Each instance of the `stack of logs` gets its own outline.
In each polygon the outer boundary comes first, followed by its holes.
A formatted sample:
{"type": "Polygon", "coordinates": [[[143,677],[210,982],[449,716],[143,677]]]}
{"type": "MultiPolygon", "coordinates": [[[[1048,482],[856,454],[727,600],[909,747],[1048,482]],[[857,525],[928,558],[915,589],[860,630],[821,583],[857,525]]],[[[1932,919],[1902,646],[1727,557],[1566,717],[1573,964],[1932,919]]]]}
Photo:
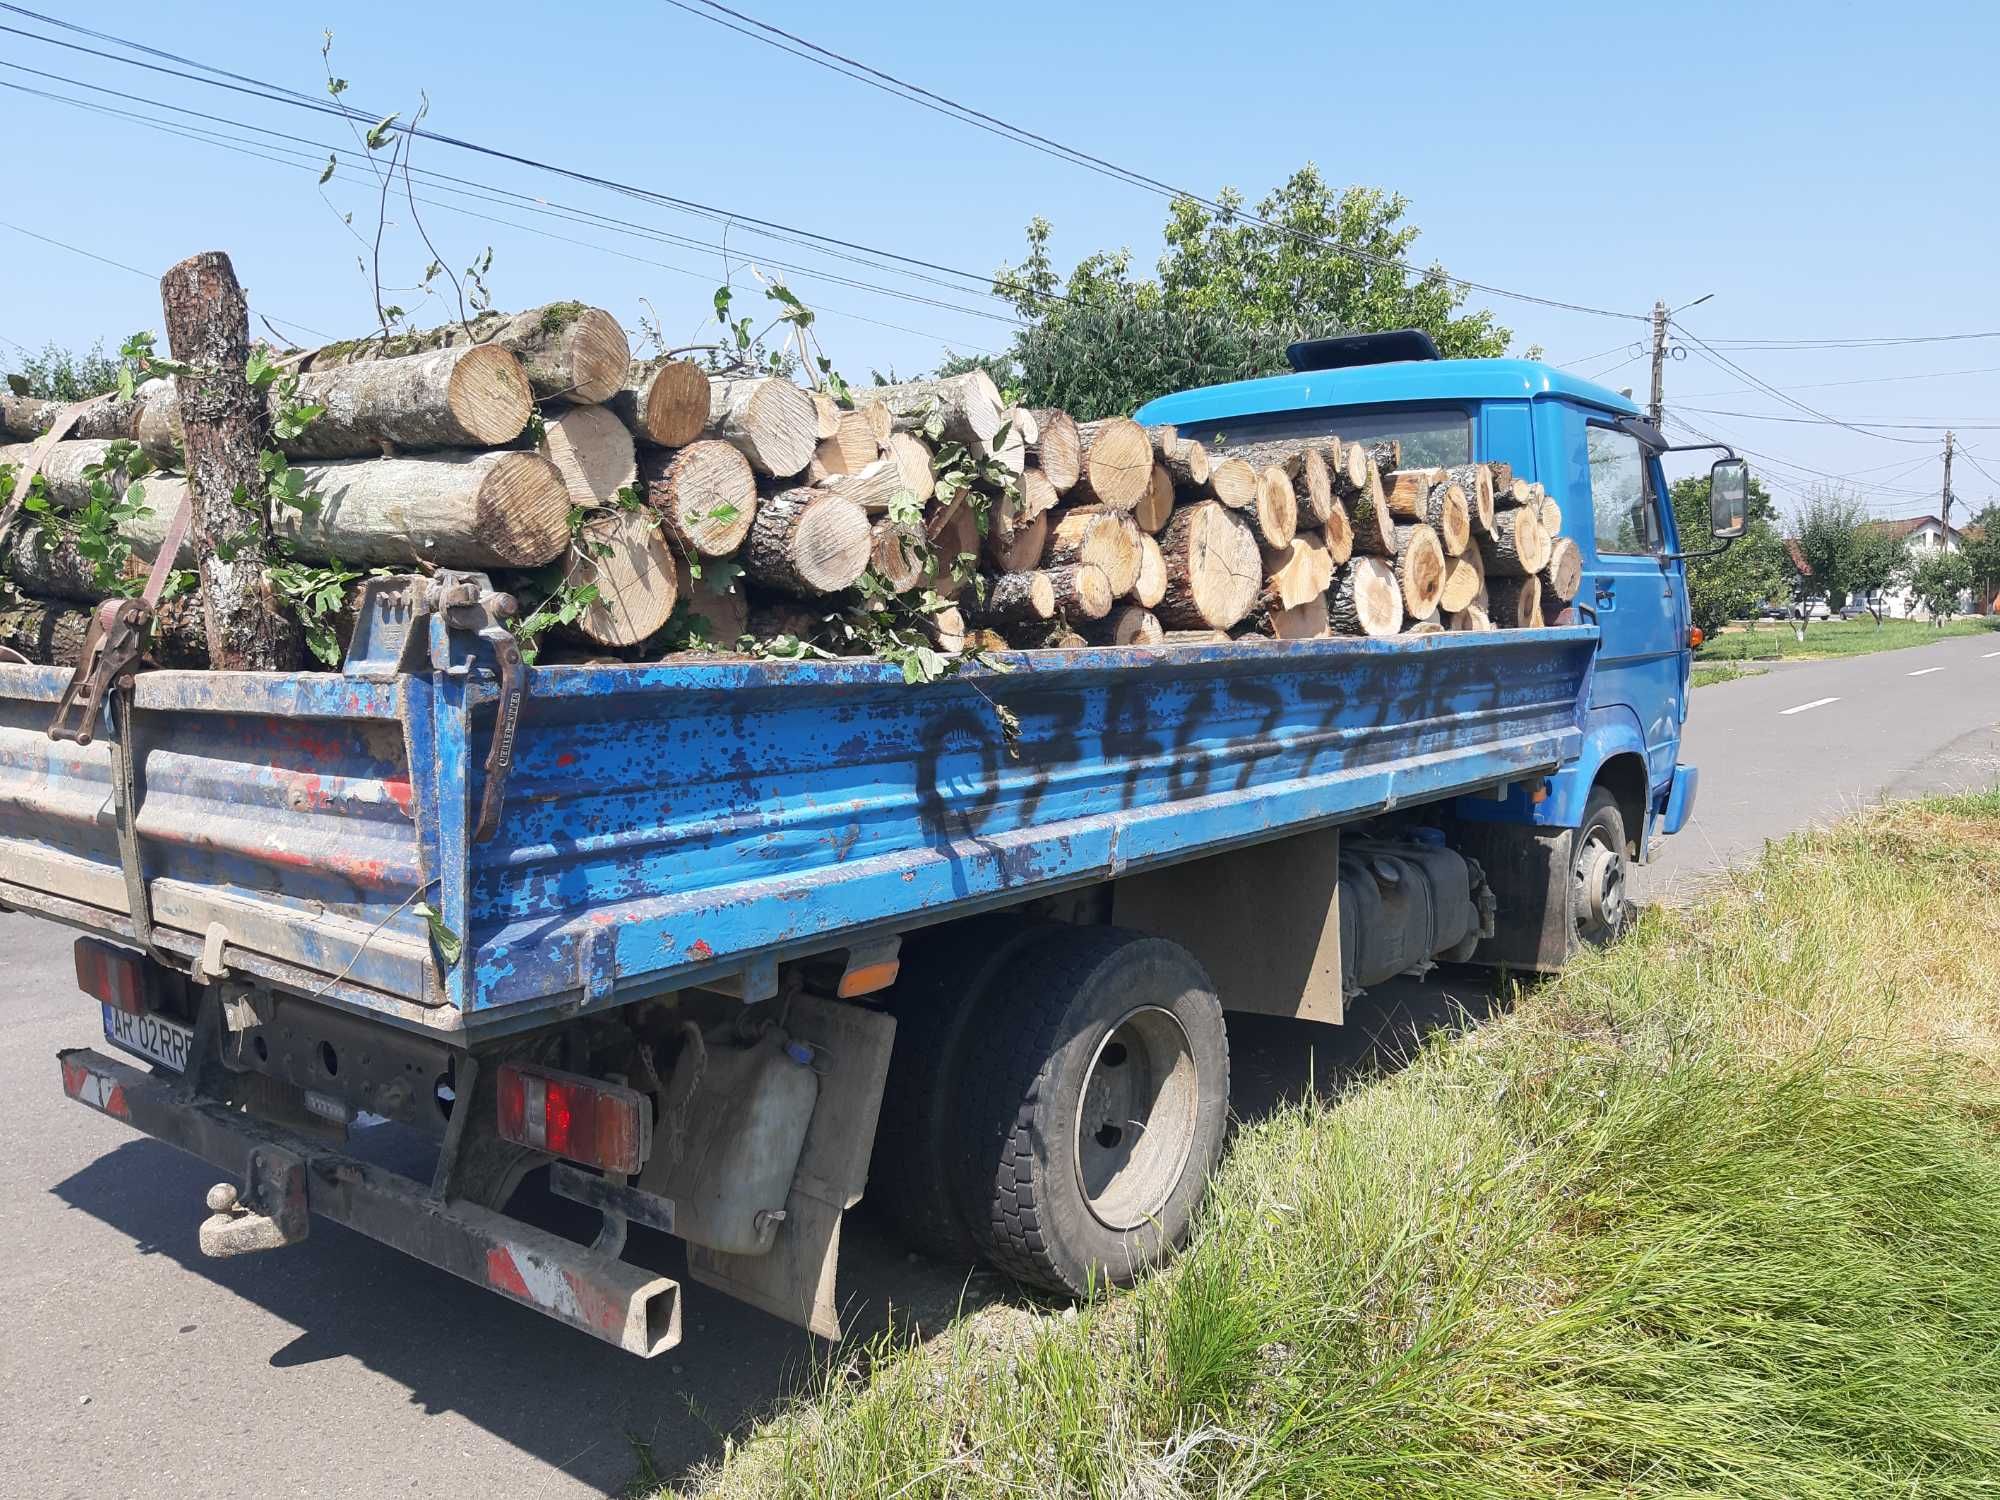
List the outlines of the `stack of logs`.
{"type": "MultiPolygon", "coordinates": [[[[854,390],[845,402],[776,377],[715,375],[681,359],[633,363],[625,335],[608,312],[568,303],[387,341],[370,339],[287,356],[300,401],[326,410],[284,448],[318,503],[303,511],[280,507],[272,525],[298,560],[400,569],[475,568],[533,596],[524,570],[597,589],[562,646],[542,659],[640,659],[688,636],[668,626],[699,616],[701,638],[723,648],[786,635],[838,651],[867,636],[838,626],[892,595],[927,589],[947,602],[922,617],[940,650],[990,649],[1530,627],[1557,620],[1580,582],[1581,558],[1550,499],[1500,465],[1404,469],[1397,446],[1322,439],[1209,447],[1120,417],[1080,425],[1060,410],[1008,407],[985,372],[854,390]],[[1007,483],[964,483],[969,464],[1007,483]]],[[[74,664],[100,583],[95,563],[28,517],[0,540],[0,567],[25,602],[0,606],[0,641],[47,663],[74,664]]],[[[181,430],[170,379],[91,406],[43,463],[46,496],[58,510],[85,507],[112,441],[132,441],[157,463],[175,463],[181,430]]],[[[121,523],[134,577],[155,557],[185,481],[158,475],[145,480],[145,513],[121,523]]],[[[153,656],[164,665],[201,664],[199,602],[185,597],[162,610],[153,656]]],[[[0,393],[0,465],[20,463],[56,406],[0,393]]]]}

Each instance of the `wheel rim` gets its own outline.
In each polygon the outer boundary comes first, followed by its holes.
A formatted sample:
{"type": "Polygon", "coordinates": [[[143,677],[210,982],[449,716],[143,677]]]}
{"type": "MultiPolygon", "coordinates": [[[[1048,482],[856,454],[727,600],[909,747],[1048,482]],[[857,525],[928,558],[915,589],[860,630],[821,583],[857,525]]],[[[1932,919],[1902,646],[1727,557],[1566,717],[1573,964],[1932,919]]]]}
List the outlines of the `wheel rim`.
{"type": "Polygon", "coordinates": [[[1586,828],[1574,867],[1574,927],[1579,940],[1600,945],[1619,934],[1625,914],[1625,862],[1622,850],[1614,846],[1609,829],[1600,823],[1586,828]]]}
{"type": "Polygon", "coordinates": [[[1100,1039],[1080,1092],[1074,1131],[1076,1177],[1086,1205],[1099,1222],[1116,1231],[1136,1230],[1157,1217],[1178,1184],[1193,1144],[1199,1093],[1192,1048],[1180,1020],[1164,1008],[1145,1006],[1129,1012],[1100,1039]]]}

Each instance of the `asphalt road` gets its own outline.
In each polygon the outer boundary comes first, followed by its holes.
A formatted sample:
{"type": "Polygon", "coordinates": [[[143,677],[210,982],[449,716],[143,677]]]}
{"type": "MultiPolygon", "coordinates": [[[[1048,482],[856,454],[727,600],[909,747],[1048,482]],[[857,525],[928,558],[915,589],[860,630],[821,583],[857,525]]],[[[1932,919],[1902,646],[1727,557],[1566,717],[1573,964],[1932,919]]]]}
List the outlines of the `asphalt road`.
{"type": "MultiPolygon", "coordinates": [[[[75,992],[68,932],[24,917],[0,914],[1,1097],[15,1110],[0,1153],[0,1284],[7,1289],[0,1369],[0,1495],[67,1496],[490,1494],[512,1496],[615,1494],[639,1472],[639,1444],[667,1476],[719,1451],[723,1436],[808,1373],[815,1350],[804,1334],[690,1284],[684,1348],[644,1364],[320,1220],[306,1244],[278,1254],[208,1262],[195,1246],[211,1169],[63,1099],[52,1054],[97,1035],[96,1009],[75,992]]],[[[1697,692],[1686,757],[1703,768],[1696,820],[1641,876],[1641,895],[1666,900],[1772,837],[1886,795],[1989,786],[2000,780],[2000,635],[1836,662],[1794,665],[1697,692]]],[[[1474,973],[1378,992],[1342,1032],[1252,1018],[1231,1025],[1239,1109],[1246,1113],[1351,1070],[1374,1048],[1392,1056],[1416,1034],[1486,1005],[1474,973]]],[[[996,1279],[907,1257],[860,1213],[849,1226],[842,1286],[857,1330],[877,1329],[889,1304],[934,1328],[958,1306],[1010,1294],[996,1279]]],[[[675,1273],[671,1243],[634,1232],[633,1255],[675,1273]]],[[[363,1132],[369,1153],[393,1157],[408,1147],[389,1131],[363,1132]]]]}

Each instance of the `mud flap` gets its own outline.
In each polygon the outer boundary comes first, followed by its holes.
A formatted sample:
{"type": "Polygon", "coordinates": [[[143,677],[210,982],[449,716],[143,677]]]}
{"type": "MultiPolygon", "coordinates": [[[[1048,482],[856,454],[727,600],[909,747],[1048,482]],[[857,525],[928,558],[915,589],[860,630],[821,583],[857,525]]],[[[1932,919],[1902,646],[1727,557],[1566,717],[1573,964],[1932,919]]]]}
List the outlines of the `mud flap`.
{"type": "Polygon", "coordinates": [[[786,1203],[786,1219],[769,1253],[758,1256],[726,1254],[690,1244],[687,1251],[690,1277],[827,1339],[841,1336],[835,1288],[842,1217],[863,1195],[895,1030],[893,1017],[846,1002],[826,1001],[803,995],[792,1000],[785,1024],[791,1037],[814,1047],[821,1076],[819,1095],[786,1203]]]}

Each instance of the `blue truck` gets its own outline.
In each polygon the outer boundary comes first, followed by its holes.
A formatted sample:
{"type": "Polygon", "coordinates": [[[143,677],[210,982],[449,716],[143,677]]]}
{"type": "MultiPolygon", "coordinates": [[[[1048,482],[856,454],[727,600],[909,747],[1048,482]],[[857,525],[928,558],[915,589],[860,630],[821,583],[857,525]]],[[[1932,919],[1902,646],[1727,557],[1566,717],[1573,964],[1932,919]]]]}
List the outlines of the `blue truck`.
{"type": "MultiPolygon", "coordinates": [[[[1444,959],[1546,971],[1625,923],[1627,866],[1688,819],[1697,777],[1676,759],[1691,657],[1683,552],[1659,459],[1669,446],[1626,399],[1533,361],[1436,359],[1424,340],[1371,337],[1295,345],[1292,374],[1165,396],[1137,415],[1222,444],[1286,438],[1398,439],[1436,464],[1503,461],[1554,497],[1586,564],[1575,625],[1533,630],[1028,651],[917,686],[881,662],[706,658],[647,665],[520,667],[473,576],[372,584],[340,673],[136,672],[74,739],[49,733],[68,672],[0,664],[0,905],[76,927],[78,986],[100,1009],[105,1044],[59,1054],[67,1094],[217,1166],[199,1238],[213,1256],[284,1247],[328,1217],[642,1356],[679,1341],[680,1285],[623,1256],[632,1223],[684,1239],[689,1277],[831,1337],[841,1219],[868,1192],[914,1245],[1066,1291],[1136,1277],[1184,1236],[1222,1146],[1230,1096],[1224,1013],[1257,1011],[1337,1024],[1371,985],[1444,959]],[[349,1139],[356,1123],[387,1120],[435,1146],[430,1179],[384,1169],[349,1139]],[[587,1244],[507,1210],[534,1171],[590,1215],[587,1244]]],[[[1727,452],[1711,472],[1716,539],[1740,533],[1747,475],[1727,452]]]]}

